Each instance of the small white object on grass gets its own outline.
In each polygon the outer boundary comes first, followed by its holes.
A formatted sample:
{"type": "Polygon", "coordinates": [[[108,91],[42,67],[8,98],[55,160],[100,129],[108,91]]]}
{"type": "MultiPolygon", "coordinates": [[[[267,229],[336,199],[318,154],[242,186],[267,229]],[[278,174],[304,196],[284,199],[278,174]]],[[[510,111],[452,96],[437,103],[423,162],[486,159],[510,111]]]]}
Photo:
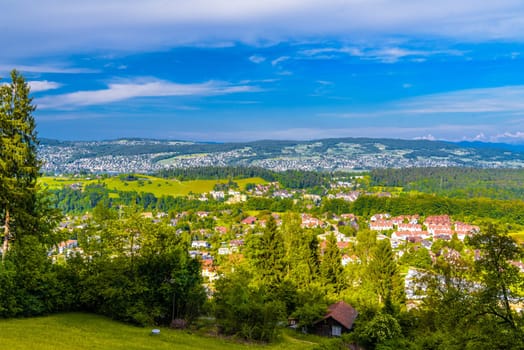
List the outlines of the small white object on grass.
{"type": "Polygon", "coordinates": [[[160,330],[158,329],[154,329],[151,331],[151,335],[158,335],[160,334],[160,330]]]}

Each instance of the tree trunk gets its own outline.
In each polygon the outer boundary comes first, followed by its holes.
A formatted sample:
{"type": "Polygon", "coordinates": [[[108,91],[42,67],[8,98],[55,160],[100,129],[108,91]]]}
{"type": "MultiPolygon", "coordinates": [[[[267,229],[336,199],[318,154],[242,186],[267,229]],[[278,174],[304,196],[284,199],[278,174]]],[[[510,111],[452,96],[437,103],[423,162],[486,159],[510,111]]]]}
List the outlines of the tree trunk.
{"type": "Polygon", "coordinates": [[[4,238],[2,252],[2,264],[4,264],[5,257],[7,253],[10,235],[10,214],[8,206],[6,209],[5,219],[4,232],[4,238]]]}

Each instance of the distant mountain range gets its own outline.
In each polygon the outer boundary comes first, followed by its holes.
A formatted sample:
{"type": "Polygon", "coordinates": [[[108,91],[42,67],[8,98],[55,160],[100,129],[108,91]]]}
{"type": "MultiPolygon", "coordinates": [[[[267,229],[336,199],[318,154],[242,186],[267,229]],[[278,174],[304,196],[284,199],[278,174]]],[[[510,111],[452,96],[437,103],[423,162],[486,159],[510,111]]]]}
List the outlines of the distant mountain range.
{"type": "Polygon", "coordinates": [[[256,166],[278,171],[293,169],[325,171],[346,170],[356,171],[391,167],[395,168],[408,167],[443,167],[520,168],[524,167],[524,145],[515,145],[496,143],[468,142],[454,142],[418,140],[355,138],[343,138],[300,141],[265,140],[239,143],[212,143],[131,138],[105,141],[63,141],[42,139],[39,148],[39,154],[44,163],[43,170],[48,173],[124,173],[135,172],[150,173],[168,167],[231,166],[256,166]]]}

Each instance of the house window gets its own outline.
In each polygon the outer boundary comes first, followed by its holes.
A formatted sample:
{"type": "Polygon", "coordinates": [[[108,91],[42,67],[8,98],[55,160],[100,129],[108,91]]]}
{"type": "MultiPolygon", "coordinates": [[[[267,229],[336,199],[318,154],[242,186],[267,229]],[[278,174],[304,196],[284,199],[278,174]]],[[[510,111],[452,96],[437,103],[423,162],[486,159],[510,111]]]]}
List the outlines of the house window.
{"type": "Polygon", "coordinates": [[[341,332],[342,330],[340,326],[332,326],[332,336],[341,336],[341,332]]]}

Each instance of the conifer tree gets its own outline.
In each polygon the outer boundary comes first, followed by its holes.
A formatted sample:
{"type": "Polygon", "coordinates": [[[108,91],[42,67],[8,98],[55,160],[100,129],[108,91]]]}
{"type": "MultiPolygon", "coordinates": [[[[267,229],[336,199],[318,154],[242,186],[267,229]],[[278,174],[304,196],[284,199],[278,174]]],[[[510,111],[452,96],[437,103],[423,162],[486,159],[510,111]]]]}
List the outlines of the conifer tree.
{"type": "Polygon", "coordinates": [[[372,255],[372,260],[369,266],[369,276],[373,282],[378,299],[379,304],[383,304],[387,306],[392,302],[397,303],[401,301],[402,293],[402,282],[389,240],[384,240],[378,241],[372,255]]]}
{"type": "Polygon", "coordinates": [[[31,231],[36,225],[35,221],[36,199],[36,182],[39,172],[40,164],[37,158],[37,140],[33,115],[36,108],[32,103],[29,86],[22,76],[14,69],[11,73],[11,83],[0,86],[0,207],[4,225],[2,261],[4,260],[9,248],[9,243],[19,234],[24,231],[31,231]]]}
{"type": "Polygon", "coordinates": [[[344,271],[341,260],[341,253],[337,245],[337,240],[333,233],[327,237],[325,250],[324,251],[320,265],[320,270],[322,279],[327,286],[333,287],[336,293],[340,292],[344,287],[345,282],[344,275],[344,271]]]}
{"type": "Polygon", "coordinates": [[[316,235],[312,233],[304,231],[301,227],[301,221],[300,216],[296,213],[289,213],[284,216],[281,230],[285,244],[287,269],[287,275],[293,282],[302,287],[306,287],[315,280],[318,274],[318,265],[319,261],[318,252],[318,241],[316,235]]]}
{"type": "Polygon", "coordinates": [[[260,241],[261,245],[259,252],[257,262],[257,267],[263,281],[269,288],[278,286],[278,285],[283,279],[285,272],[286,265],[285,258],[285,250],[282,235],[277,226],[274,218],[270,215],[260,241]]]}

